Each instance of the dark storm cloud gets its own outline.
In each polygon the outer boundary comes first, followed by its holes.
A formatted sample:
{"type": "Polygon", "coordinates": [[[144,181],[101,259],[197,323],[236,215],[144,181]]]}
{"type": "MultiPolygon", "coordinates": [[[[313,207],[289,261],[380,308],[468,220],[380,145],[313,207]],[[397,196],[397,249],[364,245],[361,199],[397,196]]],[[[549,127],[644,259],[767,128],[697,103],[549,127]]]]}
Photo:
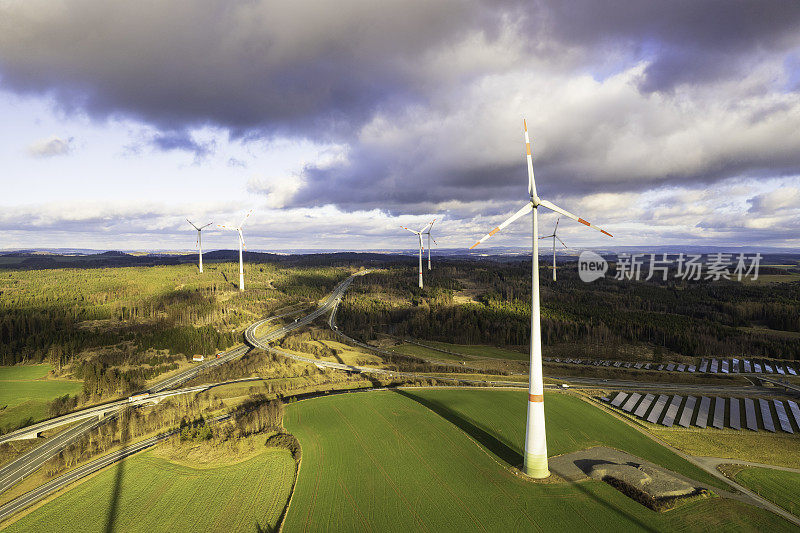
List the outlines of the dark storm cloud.
{"type": "Polygon", "coordinates": [[[550,195],[581,192],[643,190],[675,182],[712,182],[735,176],[776,176],[800,172],[800,98],[786,91],[799,77],[791,70],[800,42],[800,1],[609,0],[495,1],[422,0],[309,2],[283,3],[257,0],[195,1],[30,0],[0,4],[0,86],[15,92],[52,95],[63,108],[81,110],[99,119],[120,115],[135,117],[161,130],[149,142],[162,150],[187,150],[201,156],[214,149],[191,138],[191,128],[207,126],[227,129],[233,138],[255,139],[279,135],[347,145],[346,161],[306,168],[296,194],[284,204],[293,207],[332,203],[347,209],[382,208],[393,212],[424,213],[437,204],[517,198],[524,193],[526,179],[519,121],[527,113],[535,138],[537,175],[543,176],[540,190],[550,195]]]}
{"type": "Polygon", "coordinates": [[[568,0],[547,3],[544,8],[551,25],[549,35],[554,39],[583,46],[616,43],[629,44],[635,54],[652,60],[641,83],[644,90],[671,90],[676,84],[702,82],[718,78],[735,76],[770,53],[783,51],[800,43],[800,3],[793,0],[746,1],[742,0],[673,0],[669,1],[613,0],[598,2],[591,0],[568,0]]]}
{"type": "Polygon", "coordinates": [[[3,86],[21,92],[51,92],[65,107],[85,109],[99,117],[118,114],[132,115],[170,131],[209,123],[229,128],[237,135],[280,132],[316,138],[346,133],[370,116],[376,106],[400,103],[417,98],[415,61],[431,47],[446,44],[470,29],[480,28],[492,33],[500,19],[477,2],[438,1],[404,1],[369,3],[353,1],[298,3],[241,0],[212,2],[147,0],[139,2],[79,0],[54,4],[49,0],[32,1],[0,6],[0,69],[3,86]]]}

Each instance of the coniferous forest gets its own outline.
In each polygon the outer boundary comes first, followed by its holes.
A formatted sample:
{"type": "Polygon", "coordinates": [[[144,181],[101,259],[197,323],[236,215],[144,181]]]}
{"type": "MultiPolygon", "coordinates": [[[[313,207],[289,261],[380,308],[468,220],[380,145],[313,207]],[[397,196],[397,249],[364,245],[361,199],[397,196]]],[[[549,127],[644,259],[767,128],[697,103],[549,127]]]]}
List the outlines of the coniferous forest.
{"type": "MultiPolygon", "coordinates": [[[[557,283],[552,281],[552,269],[543,261],[540,273],[542,312],[542,336],[545,354],[570,353],[574,356],[616,357],[633,344],[655,354],[670,353],[690,357],[713,356],[749,356],[800,360],[800,282],[795,272],[782,276],[770,275],[768,282],[708,281],[620,281],[608,278],[586,283],[578,279],[576,263],[559,266],[557,283]]],[[[374,273],[357,280],[344,299],[336,317],[344,329],[367,340],[375,339],[381,334],[461,344],[484,344],[515,347],[525,350],[530,338],[530,261],[508,262],[440,261],[431,272],[425,271],[425,289],[418,289],[414,268],[398,267],[374,273]]]]}

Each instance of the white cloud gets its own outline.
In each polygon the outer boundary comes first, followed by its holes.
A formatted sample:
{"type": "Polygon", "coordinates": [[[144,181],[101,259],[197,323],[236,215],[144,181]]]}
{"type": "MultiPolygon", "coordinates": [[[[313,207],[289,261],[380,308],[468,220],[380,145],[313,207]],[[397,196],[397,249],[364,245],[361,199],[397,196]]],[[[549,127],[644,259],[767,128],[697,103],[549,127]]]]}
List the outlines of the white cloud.
{"type": "Polygon", "coordinates": [[[52,136],[48,138],[38,140],[29,145],[27,149],[28,154],[35,158],[47,158],[55,156],[62,156],[70,153],[72,146],[73,138],[64,139],[57,136],[52,136]]]}

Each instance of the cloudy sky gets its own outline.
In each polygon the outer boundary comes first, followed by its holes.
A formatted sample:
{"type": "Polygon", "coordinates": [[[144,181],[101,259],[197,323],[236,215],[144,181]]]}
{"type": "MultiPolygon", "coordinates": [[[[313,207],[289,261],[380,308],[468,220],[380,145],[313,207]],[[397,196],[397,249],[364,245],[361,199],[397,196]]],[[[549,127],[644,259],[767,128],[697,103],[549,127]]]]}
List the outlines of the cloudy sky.
{"type": "MultiPolygon", "coordinates": [[[[416,0],[284,2],[257,0],[1,0],[0,19],[0,248],[69,247],[132,249],[191,249],[195,238],[185,219],[229,225],[254,208],[245,232],[249,249],[364,249],[413,247],[413,237],[399,228],[439,218],[434,233],[442,247],[467,246],[525,203],[528,190],[521,119],[528,118],[539,195],[611,231],[614,245],[672,244],[800,247],[800,1],[607,0],[493,1],[416,0]]],[[[575,247],[613,244],[601,234],[567,220],[561,224],[562,239],[575,247]]],[[[497,245],[529,244],[530,224],[519,223],[494,239],[497,245]]],[[[206,248],[234,247],[236,234],[219,230],[203,234],[206,248]]],[[[555,215],[541,216],[545,231],[555,222],[555,215]]]]}

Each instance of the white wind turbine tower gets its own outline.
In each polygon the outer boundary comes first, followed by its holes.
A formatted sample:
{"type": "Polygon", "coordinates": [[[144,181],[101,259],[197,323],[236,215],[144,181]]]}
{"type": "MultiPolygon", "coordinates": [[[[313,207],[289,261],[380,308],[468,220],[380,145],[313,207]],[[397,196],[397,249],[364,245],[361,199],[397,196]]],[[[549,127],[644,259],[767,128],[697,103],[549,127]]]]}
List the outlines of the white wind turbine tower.
{"type": "Polygon", "coordinates": [[[553,234],[545,236],[539,237],[540,240],[549,238],[553,238],[553,281],[556,281],[556,245],[555,243],[557,239],[564,247],[566,249],[568,248],[566,244],[557,236],[557,228],[560,220],[560,216],[557,220],[553,233],[553,234]]]}
{"type": "Polygon", "coordinates": [[[486,241],[490,237],[527,213],[532,212],[532,297],[531,342],[529,386],[529,395],[527,407],[527,421],[525,442],[524,471],[527,475],[536,478],[543,478],[549,475],[547,452],[543,398],[543,386],[541,340],[539,281],[538,248],[538,208],[542,206],[597,230],[609,236],[611,234],[570,213],[548,201],[539,198],[536,191],[530,145],[526,122],[524,120],[524,132],[527,160],[530,201],[513,215],[474,244],[471,249],[486,241]]]}
{"type": "Polygon", "coordinates": [[[245,216],[240,224],[233,228],[228,228],[223,225],[218,225],[220,228],[231,229],[238,233],[239,241],[239,287],[240,291],[244,291],[243,259],[243,246],[246,250],[242,230],[243,225],[251,214],[253,210],[251,209],[245,216]]]}
{"type": "Polygon", "coordinates": [[[422,233],[428,235],[428,270],[431,271],[431,240],[433,240],[433,243],[439,245],[432,237],[431,232],[433,224],[436,219],[434,219],[428,226],[428,230],[422,233]]]}
{"type": "Polygon", "coordinates": [[[404,226],[400,226],[404,229],[418,236],[419,244],[419,267],[418,271],[419,275],[419,287],[423,289],[423,279],[422,275],[423,269],[422,263],[423,245],[422,234],[431,226],[432,226],[436,219],[435,219],[417,231],[412,230],[404,226]]]}
{"type": "Polygon", "coordinates": [[[212,224],[212,221],[207,224],[199,227],[197,226],[187,218],[186,220],[197,230],[197,241],[196,243],[198,247],[199,253],[199,273],[203,273],[202,251],[201,234],[201,230],[212,224]]]}

